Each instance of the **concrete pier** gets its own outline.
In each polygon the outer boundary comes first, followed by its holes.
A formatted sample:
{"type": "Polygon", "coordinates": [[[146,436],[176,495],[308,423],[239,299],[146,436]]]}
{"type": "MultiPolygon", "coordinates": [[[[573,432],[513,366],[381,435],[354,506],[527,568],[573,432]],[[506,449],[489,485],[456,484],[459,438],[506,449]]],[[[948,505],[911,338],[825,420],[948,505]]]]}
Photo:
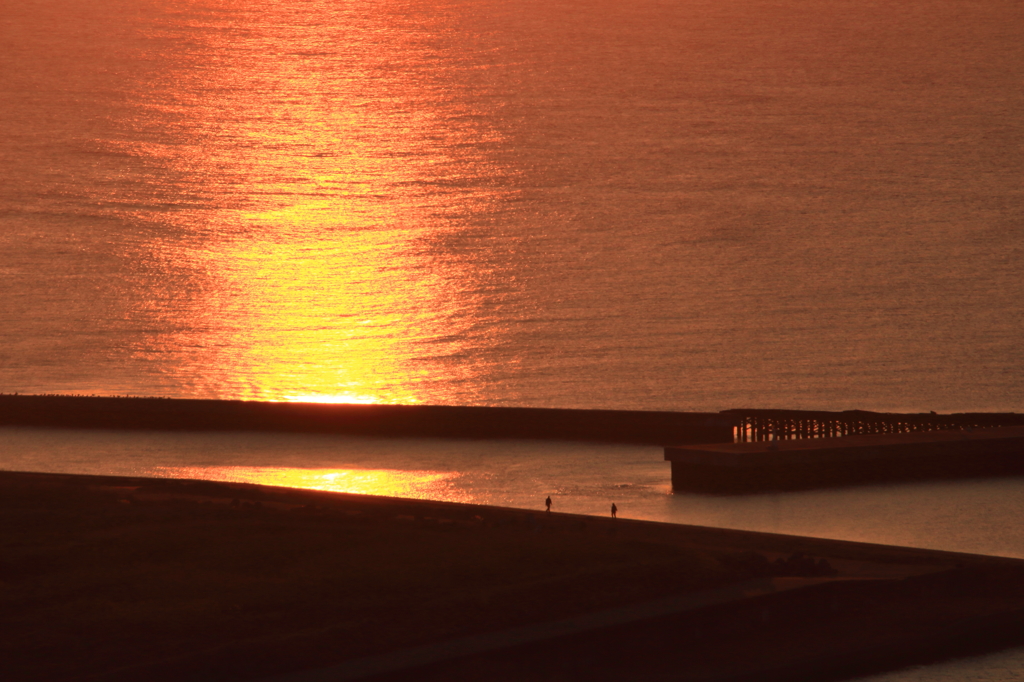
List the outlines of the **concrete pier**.
{"type": "Polygon", "coordinates": [[[845,437],[675,446],[665,448],[665,460],[672,462],[672,486],[677,491],[729,494],[802,489],[915,480],[1024,475],[1024,425],[985,429],[849,436],[845,437]]]}

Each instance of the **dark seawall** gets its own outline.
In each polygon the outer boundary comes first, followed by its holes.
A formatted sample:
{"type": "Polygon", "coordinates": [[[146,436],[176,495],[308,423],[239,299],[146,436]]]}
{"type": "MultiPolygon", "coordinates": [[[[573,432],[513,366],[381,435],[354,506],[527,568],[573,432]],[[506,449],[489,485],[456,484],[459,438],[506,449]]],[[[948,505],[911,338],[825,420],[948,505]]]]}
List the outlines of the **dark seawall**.
{"type": "Polygon", "coordinates": [[[690,444],[665,448],[665,459],[671,461],[673,489],[679,491],[724,494],[759,493],[772,490],[799,490],[908,481],[1024,476],[1024,426],[1004,426],[993,428],[961,431],[941,430],[914,433],[857,435],[844,437],[723,444],[690,444]]]}
{"type": "Polygon", "coordinates": [[[543,439],[656,445],[733,442],[734,418],[714,413],[655,412],[489,407],[399,405],[355,405],[249,401],[35,395],[0,395],[0,426],[202,431],[253,431],[319,433],[399,437],[425,437],[483,439],[543,439]]]}

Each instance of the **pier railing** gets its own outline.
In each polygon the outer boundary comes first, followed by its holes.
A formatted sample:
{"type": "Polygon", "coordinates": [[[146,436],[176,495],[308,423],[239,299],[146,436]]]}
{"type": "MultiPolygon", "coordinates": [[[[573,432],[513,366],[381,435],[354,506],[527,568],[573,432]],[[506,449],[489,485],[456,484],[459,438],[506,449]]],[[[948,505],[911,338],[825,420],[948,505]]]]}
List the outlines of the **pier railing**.
{"type": "Polygon", "coordinates": [[[753,442],[834,437],[864,434],[893,434],[939,430],[963,430],[1004,426],[1024,425],[1024,414],[1010,413],[906,414],[859,411],[829,412],[789,410],[753,410],[740,409],[723,411],[721,415],[734,418],[734,442],[753,442]]]}

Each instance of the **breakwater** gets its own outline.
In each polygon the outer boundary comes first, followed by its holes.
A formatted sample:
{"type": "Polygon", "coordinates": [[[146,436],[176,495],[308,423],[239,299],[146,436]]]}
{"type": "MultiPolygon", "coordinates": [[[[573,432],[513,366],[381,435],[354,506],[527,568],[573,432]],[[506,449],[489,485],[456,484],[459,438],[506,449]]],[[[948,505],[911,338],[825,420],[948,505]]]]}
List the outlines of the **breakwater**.
{"type": "Polygon", "coordinates": [[[269,431],[410,437],[543,439],[671,446],[707,443],[757,443],[879,434],[899,434],[946,430],[968,430],[1006,426],[1024,426],[1024,414],[1010,413],[882,413],[854,410],[843,412],[735,409],[715,413],[422,405],[346,404],[62,395],[34,395],[0,394],[0,426],[217,431],[269,431]]]}
{"type": "Polygon", "coordinates": [[[376,436],[488,439],[541,439],[653,445],[733,442],[736,424],[731,417],[715,413],[653,412],[461,406],[332,404],[149,398],[42,395],[0,395],[0,426],[205,431],[250,431],[324,433],[376,436]]]}
{"type": "Polygon", "coordinates": [[[680,491],[734,494],[904,481],[1024,475],[1024,426],[1005,426],[978,430],[943,430],[896,434],[853,435],[847,437],[720,444],[686,445],[665,448],[665,459],[672,462],[672,489],[680,491]]]}

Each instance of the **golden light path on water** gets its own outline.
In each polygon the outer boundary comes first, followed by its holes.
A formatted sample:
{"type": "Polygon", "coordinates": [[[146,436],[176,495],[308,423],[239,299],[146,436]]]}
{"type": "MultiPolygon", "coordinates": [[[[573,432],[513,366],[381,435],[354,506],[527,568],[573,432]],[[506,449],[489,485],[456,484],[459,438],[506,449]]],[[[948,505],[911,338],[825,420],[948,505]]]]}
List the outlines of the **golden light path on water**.
{"type": "Polygon", "coordinates": [[[227,289],[244,291],[237,306],[223,314],[236,323],[220,339],[233,352],[216,365],[221,372],[239,377],[260,377],[259,399],[316,402],[420,402],[413,389],[416,371],[415,352],[409,345],[417,336],[432,334],[432,321],[444,316],[443,303],[434,299],[436,281],[410,281],[400,274],[402,269],[388,270],[383,264],[403,262],[391,238],[372,231],[334,242],[313,237],[296,243],[247,245],[216,260],[227,289]]]}
{"type": "MultiPolygon", "coordinates": [[[[486,150],[499,137],[457,92],[467,86],[455,75],[461,51],[444,26],[402,25],[402,18],[387,12],[355,13],[332,3],[314,2],[299,9],[272,2],[226,3],[214,11],[193,0],[175,11],[188,13],[188,49],[170,51],[134,126],[148,126],[152,110],[173,109],[177,124],[160,130],[171,142],[131,151],[150,156],[174,196],[189,196],[197,207],[160,216],[159,232],[182,236],[154,241],[155,250],[137,259],[185,279],[191,294],[175,305],[134,312],[159,318],[154,328],[168,330],[136,347],[134,358],[164,365],[169,383],[189,385],[195,395],[266,400],[409,403],[461,401],[450,392],[482,373],[468,350],[492,340],[473,331],[489,313],[481,313],[479,262],[443,245],[466,234],[465,218],[496,201],[494,192],[465,188],[496,172],[486,150]],[[430,69],[415,67],[419,57],[430,69]]],[[[148,38],[179,44],[178,21],[155,21],[148,38]]]]}
{"type": "Polygon", "coordinates": [[[460,474],[456,472],[419,471],[376,469],[305,469],[286,467],[260,466],[215,466],[211,467],[157,467],[152,472],[159,477],[223,481],[356,494],[463,502],[472,502],[472,495],[457,488],[451,484],[460,474]]]}

